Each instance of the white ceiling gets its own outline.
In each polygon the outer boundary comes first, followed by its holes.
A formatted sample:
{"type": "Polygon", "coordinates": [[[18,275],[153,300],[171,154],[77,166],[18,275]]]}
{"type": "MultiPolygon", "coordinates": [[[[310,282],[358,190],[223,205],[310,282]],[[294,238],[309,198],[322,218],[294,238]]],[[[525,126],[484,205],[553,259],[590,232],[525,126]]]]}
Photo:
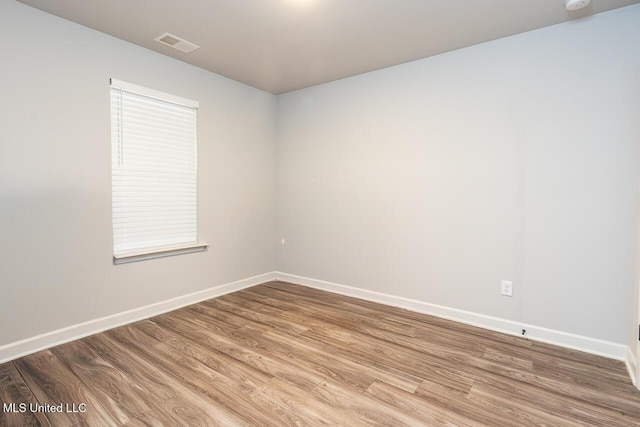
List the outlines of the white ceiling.
{"type": "Polygon", "coordinates": [[[272,93],[277,94],[342,78],[418,59],[636,3],[640,0],[593,0],[588,8],[575,12],[566,12],[563,0],[18,0],[23,3],[272,93]],[[202,47],[186,55],[152,40],[167,31],[202,47]]]}

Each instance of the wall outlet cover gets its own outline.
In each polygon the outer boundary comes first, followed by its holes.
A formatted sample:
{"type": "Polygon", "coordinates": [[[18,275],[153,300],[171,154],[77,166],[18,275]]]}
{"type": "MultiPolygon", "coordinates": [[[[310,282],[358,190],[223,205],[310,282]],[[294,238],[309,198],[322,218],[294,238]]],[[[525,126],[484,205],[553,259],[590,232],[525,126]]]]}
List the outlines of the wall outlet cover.
{"type": "Polygon", "coordinates": [[[502,295],[511,297],[512,295],[512,282],[510,281],[502,280],[501,283],[501,293],[502,295]]]}

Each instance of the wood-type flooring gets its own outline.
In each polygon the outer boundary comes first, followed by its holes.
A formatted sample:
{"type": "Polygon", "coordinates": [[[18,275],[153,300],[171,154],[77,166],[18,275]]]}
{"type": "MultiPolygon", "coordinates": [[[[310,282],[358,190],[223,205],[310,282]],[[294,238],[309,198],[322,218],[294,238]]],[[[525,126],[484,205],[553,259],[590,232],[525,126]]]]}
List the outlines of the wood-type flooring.
{"type": "Polygon", "coordinates": [[[211,425],[278,426],[290,425],[393,426],[528,426],[640,426],[640,393],[632,384],[622,362],[511,336],[409,311],[282,282],[270,282],[42,351],[0,365],[0,426],[207,426],[211,425]]]}

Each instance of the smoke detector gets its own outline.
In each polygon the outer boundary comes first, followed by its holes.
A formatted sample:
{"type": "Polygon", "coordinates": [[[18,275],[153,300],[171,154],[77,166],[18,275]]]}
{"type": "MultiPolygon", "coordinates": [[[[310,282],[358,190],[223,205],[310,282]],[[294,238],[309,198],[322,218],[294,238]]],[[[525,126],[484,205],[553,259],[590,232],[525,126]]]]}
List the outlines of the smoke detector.
{"type": "Polygon", "coordinates": [[[581,9],[588,6],[591,2],[591,0],[566,0],[565,6],[566,10],[571,11],[581,9]]]}
{"type": "Polygon", "coordinates": [[[188,53],[199,48],[199,46],[192,43],[174,35],[169,33],[165,33],[153,39],[160,43],[178,50],[184,53],[188,53]]]}

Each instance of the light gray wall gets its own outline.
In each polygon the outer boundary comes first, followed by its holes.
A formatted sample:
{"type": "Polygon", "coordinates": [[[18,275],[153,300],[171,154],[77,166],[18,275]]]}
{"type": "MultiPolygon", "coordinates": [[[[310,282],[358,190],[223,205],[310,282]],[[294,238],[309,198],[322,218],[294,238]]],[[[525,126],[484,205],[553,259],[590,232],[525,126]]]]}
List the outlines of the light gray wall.
{"type": "Polygon", "coordinates": [[[0,72],[4,85],[0,105],[0,327],[0,345],[45,332],[273,270],[322,279],[622,343],[635,344],[637,308],[637,282],[633,280],[640,106],[640,5],[288,94],[276,97],[13,2],[0,2],[0,32],[4,47],[0,72]],[[109,85],[110,76],[199,101],[200,226],[202,239],[212,243],[209,252],[119,266],[111,264],[109,85]],[[499,280],[514,280],[514,298],[499,296],[499,280]],[[277,255],[273,242],[286,238],[277,255]]]}
{"type": "MultiPolygon", "coordinates": [[[[636,363],[636,370],[638,366],[638,352],[640,345],[639,337],[640,315],[640,173],[639,171],[637,186],[639,192],[636,207],[636,214],[635,253],[635,258],[633,284],[633,290],[631,298],[631,314],[630,333],[628,339],[628,346],[636,363]]],[[[640,149],[638,155],[638,163],[640,171],[640,149]]],[[[640,121],[640,116],[637,120],[640,121]]]]}
{"type": "Polygon", "coordinates": [[[78,323],[271,271],[275,264],[275,100],[274,96],[75,24],[12,1],[0,1],[0,38],[3,42],[0,75],[3,85],[0,101],[0,326],[0,345],[78,323]],[[212,244],[208,252],[117,266],[112,266],[109,78],[112,77],[199,101],[198,128],[200,236],[212,244]]]}
{"type": "Polygon", "coordinates": [[[640,105],[640,6],[634,6],[287,94],[278,97],[278,235],[287,241],[279,249],[278,270],[291,273],[625,344],[629,342],[629,326],[635,322],[632,308],[640,105]],[[500,296],[500,279],[514,280],[514,297],[500,296]]]}

